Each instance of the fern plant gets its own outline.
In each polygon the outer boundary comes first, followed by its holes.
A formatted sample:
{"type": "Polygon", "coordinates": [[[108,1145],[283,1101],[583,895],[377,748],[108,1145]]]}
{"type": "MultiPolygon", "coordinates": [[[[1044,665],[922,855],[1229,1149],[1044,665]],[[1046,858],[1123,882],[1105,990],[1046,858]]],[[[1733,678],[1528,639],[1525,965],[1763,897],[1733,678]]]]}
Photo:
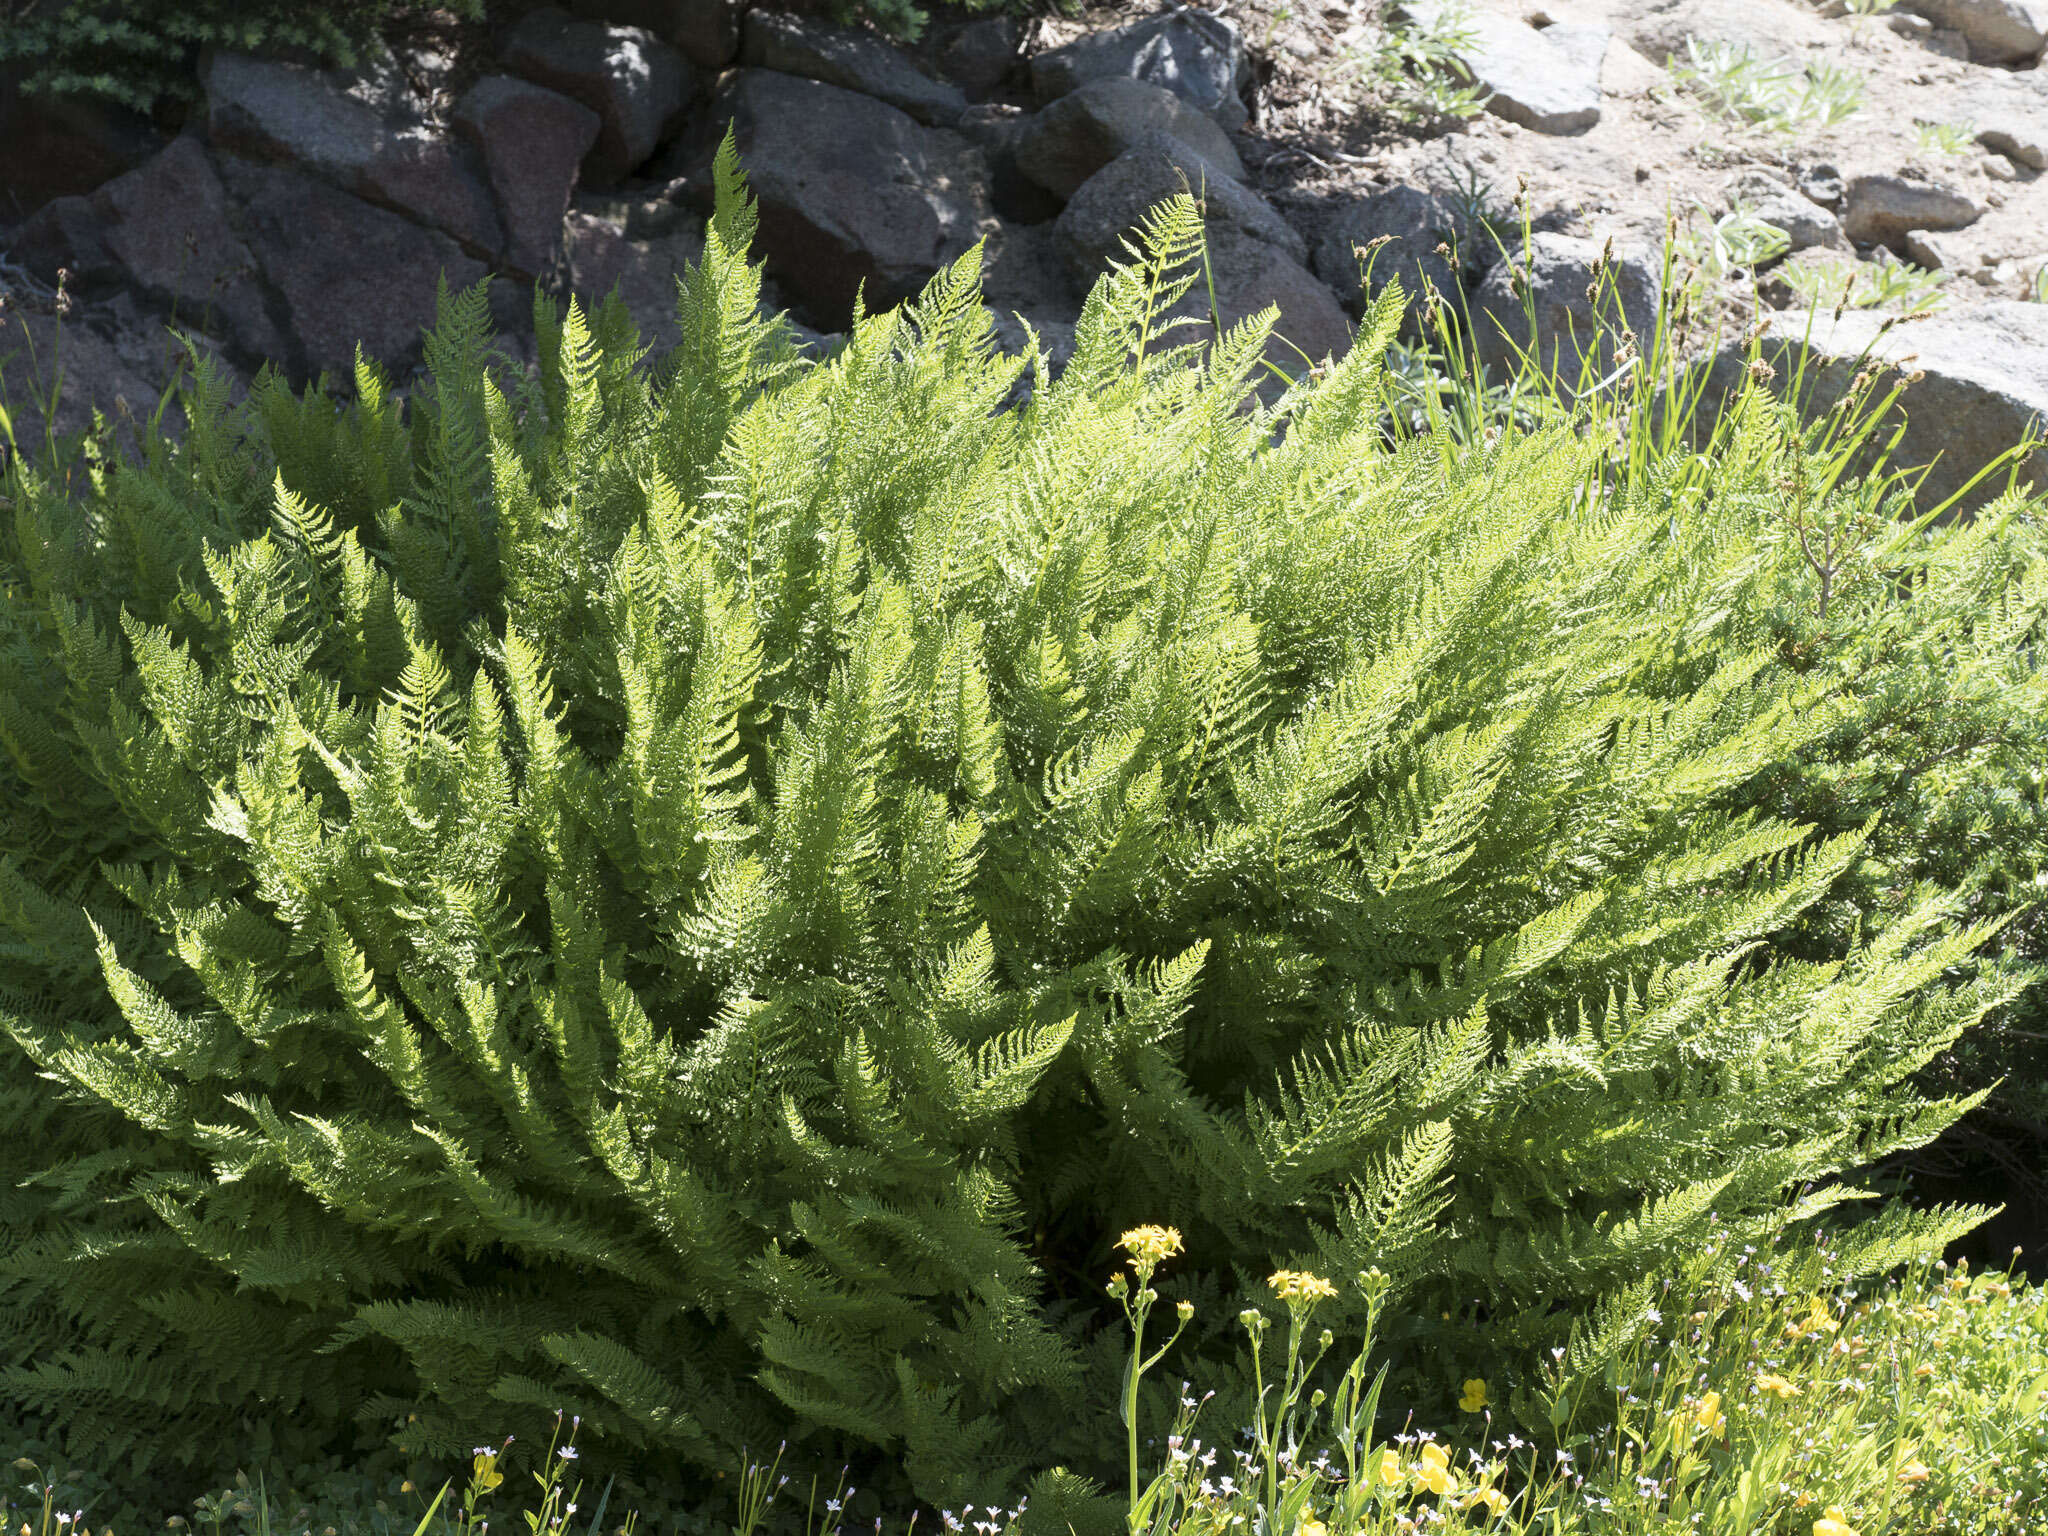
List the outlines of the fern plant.
{"type": "MultiPolygon", "coordinates": [[[[613,1447],[703,1466],[789,1433],[813,1455],[863,1449],[934,1501],[979,1496],[1059,1461],[1095,1471],[1122,1352],[1101,1285],[1114,1232],[1153,1219],[1186,1233],[1187,1350],[1230,1357],[1236,1300],[1275,1263],[1394,1279],[1381,1337],[1416,1370],[1478,1366],[1472,1304],[1490,1319],[1485,1364],[1562,1340],[1575,1314],[1620,1317],[1708,1221],[1757,1240],[1859,1193],[1843,1175],[1938,1133],[1974,1100],[1924,1101],[1909,1079],[2016,983],[1968,966],[1984,935],[1931,889],[1874,940],[1820,964],[1769,958],[1756,946],[1824,895],[1864,840],[1716,809],[1717,797],[1830,729],[1826,689],[1776,659],[1763,601],[1775,558],[1751,504],[1653,473],[1613,497],[1588,494],[1597,447],[1559,430],[1464,447],[1442,432],[1389,448],[1376,423],[1398,289],[1373,306],[1354,350],[1265,405],[1249,389],[1275,314],[1207,338],[1163,321],[1199,277],[1200,215],[1186,197],[1161,207],[1087,303],[1067,369],[995,354],[971,253],[901,312],[863,316],[829,364],[802,360],[758,305],[752,211],[727,145],[704,259],[678,283],[679,346],[649,369],[622,306],[537,308],[539,376],[500,383],[479,291],[445,296],[424,386],[402,404],[367,361],[344,408],[265,380],[239,408],[199,360],[186,441],[61,483],[14,464],[0,539],[0,1029],[19,1055],[0,1082],[0,1391],[96,1443],[188,1455],[238,1415],[341,1423],[441,1453],[560,1407],[613,1447]]],[[[1981,1213],[1889,1211],[1866,1225],[1845,1270],[1938,1246],[1981,1213]]],[[[1770,472],[1738,436],[1720,487],[1770,472]]]]}

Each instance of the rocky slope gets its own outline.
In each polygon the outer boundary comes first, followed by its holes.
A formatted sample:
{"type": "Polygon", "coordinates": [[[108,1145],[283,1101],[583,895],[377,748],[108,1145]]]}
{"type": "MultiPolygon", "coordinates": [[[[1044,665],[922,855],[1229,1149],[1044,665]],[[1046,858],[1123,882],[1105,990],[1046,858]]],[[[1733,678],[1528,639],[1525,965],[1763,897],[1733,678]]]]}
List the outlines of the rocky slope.
{"type": "Polygon", "coordinates": [[[1365,294],[1357,251],[1384,236],[1372,278],[1395,272],[1471,309],[1483,356],[1504,365],[1527,335],[1520,290],[1531,296],[1546,357],[1613,356],[1583,297],[1591,262],[1612,239],[1625,319],[1647,332],[1665,279],[1657,248],[1673,232],[1693,299],[1688,346],[1724,348],[1720,378],[1734,378],[1728,337],[1763,321],[1769,347],[1801,335],[1817,302],[1820,348],[1849,365],[1867,346],[1926,373],[1909,394],[1908,454],[1942,459],[1928,489],[1944,495],[2048,409],[2048,0],[1909,0],[1879,15],[1791,0],[1553,0],[1547,4],[1230,0],[1214,9],[1107,7],[1061,20],[939,14],[914,50],[803,16],[706,0],[576,0],[478,28],[448,23],[394,38],[390,56],[352,73],[224,54],[203,62],[203,105],[172,132],[104,111],[0,99],[0,279],[14,302],[0,347],[8,393],[20,404],[30,348],[47,364],[64,306],[65,427],[93,406],[147,415],[168,366],[163,321],[187,328],[242,376],[268,361],[298,380],[347,375],[357,344],[402,375],[415,361],[439,275],[460,286],[488,276],[517,363],[533,282],[594,297],[617,287],[651,341],[667,334],[672,275],[700,249],[712,148],[730,122],[758,196],[773,294],[826,350],[861,291],[871,308],[899,301],[977,241],[986,241],[987,295],[1010,345],[1031,325],[1058,356],[1087,288],[1145,209],[1185,184],[1204,192],[1217,305],[1226,322],[1277,304],[1283,368],[1344,349],[1365,294]],[[1395,110],[1424,94],[1388,67],[1420,35],[1485,105],[1467,119],[1395,110]]]}

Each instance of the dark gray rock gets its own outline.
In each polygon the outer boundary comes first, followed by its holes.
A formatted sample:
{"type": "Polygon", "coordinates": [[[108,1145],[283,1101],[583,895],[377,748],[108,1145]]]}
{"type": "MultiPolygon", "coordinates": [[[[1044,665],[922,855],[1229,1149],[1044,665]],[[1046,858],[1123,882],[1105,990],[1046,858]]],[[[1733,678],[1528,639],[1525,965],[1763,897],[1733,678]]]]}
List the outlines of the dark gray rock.
{"type": "Polygon", "coordinates": [[[454,128],[478,148],[502,212],[507,235],[501,263],[510,271],[530,278],[548,272],[560,253],[564,217],[577,182],[578,168],[601,132],[597,114],[556,91],[508,76],[496,75],[475,82],[457,103],[453,113],[454,128]]]}
{"type": "Polygon", "coordinates": [[[1915,231],[1944,231],[1968,227],[1980,218],[1985,208],[1958,188],[1884,173],[1853,176],[1845,191],[1842,221],[1846,236],[1858,245],[1881,244],[1901,252],[1906,235],[1915,231]]]}
{"type": "Polygon", "coordinates": [[[958,86],[933,79],[919,70],[900,51],[873,34],[779,12],[756,9],[748,13],[743,26],[740,58],[745,65],[774,70],[842,87],[880,100],[931,126],[955,127],[969,104],[958,86]]]}
{"type": "Polygon", "coordinates": [[[547,9],[527,14],[507,35],[501,52],[509,71],[576,100],[597,114],[601,126],[596,143],[583,160],[582,179],[588,186],[601,187],[615,184],[648,160],[680,115],[694,87],[689,65],[680,53],[645,29],[574,18],[560,11],[547,9]]]}
{"type": "Polygon", "coordinates": [[[82,289],[119,285],[185,326],[223,338],[238,356],[253,361],[285,357],[288,342],[269,312],[256,258],[231,223],[230,201],[213,158],[197,139],[181,136],[145,164],[105,184],[88,199],[62,199],[45,207],[22,231],[17,250],[40,275],[53,277],[55,265],[71,266],[82,289]]]}
{"type": "Polygon", "coordinates": [[[1017,148],[1022,139],[1028,116],[1021,107],[991,102],[971,106],[959,121],[958,130],[981,150],[988,167],[988,193],[995,212],[1004,220],[1030,225],[1044,223],[1056,217],[1062,205],[1061,200],[1025,175],[1017,160],[1017,148]]]}
{"type": "MultiPolygon", "coordinates": [[[[979,150],[959,133],[927,127],[888,105],[835,86],[765,70],[742,69],[727,78],[711,108],[711,123],[730,123],[761,215],[755,250],[812,323],[832,332],[845,328],[856,291],[864,285],[868,309],[880,310],[917,294],[940,268],[963,255],[993,220],[985,195],[986,168],[979,150]]],[[[698,170],[709,160],[710,144],[698,146],[698,170]]],[[[708,176],[691,175],[692,188],[708,187],[708,176]]]]}
{"type": "Polygon", "coordinates": [[[1361,310],[1368,299],[1358,250],[1385,236],[1389,242],[1371,254],[1370,284],[1374,292],[1398,276],[1410,306],[1405,325],[1412,331],[1420,326],[1420,305],[1427,283],[1453,303],[1461,290],[1459,262],[1486,254],[1470,250],[1473,241],[1449,200],[1417,187],[1396,186],[1351,200],[1326,223],[1315,245],[1313,269],[1354,312],[1361,310]],[[1452,246],[1453,256],[1437,254],[1439,244],[1452,246]]]}
{"type": "Polygon", "coordinates": [[[730,64],[737,56],[739,41],[739,7],[730,0],[567,0],[570,11],[581,19],[604,21],[643,29],[676,49],[696,68],[714,73],[730,64]]]}
{"type": "Polygon", "coordinates": [[[1936,27],[1960,33],[1967,45],[1969,59],[1982,64],[2026,66],[2039,61],[2048,42],[2048,0],[1908,0],[1909,8],[1928,18],[1936,27]]]}
{"type": "Polygon", "coordinates": [[[1250,75],[1241,34],[1235,23],[1204,11],[1181,9],[1113,29],[1097,32],[1034,56],[1030,64],[1034,91],[1041,103],[1049,103],[1095,81],[1118,78],[1137,80],[1171,91],[1231,132],[1243,127],[1249,115],[1240,94],[1250,75]]]}
{"type": "MultiPolygon", "coordinates": [[[[1353,325],[1331,290],[1288,254],[1225,223],[1210,230],[1207,256],[1215,294],[1215,318],[1226,331],[1270,306],[1279,308],[1279,322],[1263,356],[1290,375],[1299,376],[1310,363],[1347,354],[1354,336],[1353,325]]],[[[1206,285],[1199,284],[1187,302],[1205,315],[1209,304],[1206,285]]]]}
{"type": "Polygon", "coordinates": [[[454,290],[482,281],[487,270],[448,239],[299,171],[223,158],[221,181],[238,204],[247,244],[284,311],[289,373],[302,382],[324,373],[345,379],[352,369],[358,341],[367,355],[399,373],[418,358],[422,332],[434,323],[437,279],[443,276],[454,290]]]}
{"type": "Polygon", "coordinates": [[[1839,210],[1846,192],[1845,182],[1835,166],[1821,161],[1799,166],[1797,174],[1797,191],[1809,200],[1832,211],[1839,210]]]}
{"type": "Polygon", "coordinates": [[[618,219],[607,210],[578,209],[568,215],[569,286],[590,313],[595,311],[615,289],[640,331],[642,343],[663,354],[680,338],[676,323],[677,277],[688,264],[702,257],[703,221],[676,209],[680,219],[660,237],[635,239],[631,236],[629,219],[618,219]]]}
{"type": "MultiPolygon", "coordinates": [[[[95,410],[103,414],[109,435],[103,441],[116,457],[132,463],[142,461],[145,437],[182,438],[186,423],[177,400],[166,401],[163,415],[152,423],[159,402],[188,362],[184,344],[167,330],[162,315],[138,302],[133,292],[123,291],[101,302],[74,304],[64,317],[12,308],[0,316],[0,393],[7,395],[15,438],[32,460],[41,460],[45,425],[60,439],[93,431],[95,410]],[[39,390],[21,388],[29,380],[16,370],[24,366],[29,348],[20,344],[25,337],[42,360],[62,353],[63,387],[56,396],[54,415],[45,423],[39,390]]],[[[230,402],[239,403],[247,393],[248,375],[205,338],[182,324],[180,328],[225,381],[230,402]]],[[[6,468],[8,447],[0,436],[0,473],[6,468]]]]}
{"type": "MultiPolygon", "coordinates": [[[[2020,441],[2031,425],[2037,433],[2048,425],[2048,305],[2000,300],[1943,312],[1884,332],[1885,317],[1871,310],[1788,312],[1772,317],[1760,341],[1760,354],[1781,383],[1794,377],[1801,341],[1811,329],[1811,349],[1803,384],[1814,390],[1806,409],[1825,412],[1873,361],[1902,361],[1925,376],[1910,385],[1874,437],[1884,441],[1901,419],[1906,427],[1891,465],[1895,468],[1934,466],[1919,494],[1924,508],[1955,494],[1985,464],[2020,441]]],[[[1747,358],[1738,341],[1730,341],[1716,358],[1709,381],[1710,398],[1724,397],[1739,388],[1747,358]]],[[[2039,453],[2021,473],[2021,484],[2048,491],[2048,462],[2039,453]]],[[[1958,504],[1965,511],[1981,506],[2004,484],[2002,472],[1958,504]]]]}
{"type": "Polygon", "coordinates": [[[1202,199],[1207,230],[1229,227],[1267,244],[1297,263],[1306,259],[1307,248],[1301,236],[1266,203],[1176,139],[1155,132],[1096,173],[1078,189],[1054,224],[1057,246],[1070,271],[1087,286],[1111,261],[1125,259],[1125,240],[1153,208],[1185,190],[1202,199]]]}
{"type": "Polygon", "coordinates": [[[241,156],[287,164],[315,174],[364,199],[440,229],[478,258],[493,259],[504,249],[505,233],[480,163],[471,149],[428,127],[386,83],[365,75],[350,76],[231,52],[216,52],[207,59],[200,76],[207,93],[208,135],[215,146],[241,156]]]}
{"type": "Polygon", "coordinates": [[[945,37],[937,49],[936,63],[943,74],[963,88],[972,99],[983,99],[1002,89],[1018,66],[1025,27],[1019,18],[1008,16],[979,18],[958,27],[945,37]]]}
{"type": "Polygon", "coordinates": [[[1112,78],[1090,82],[1060,97],[1028,120],[1016,144],[1017,163],[1026,176],[1063,200],[1105,165],[1155,131],[1179,139],[1232,179],[1244,180],[1244,167],[1228,137],[1212,120],[1166,89],[1132,79],[1112,78]]]}
{"type": "Polygon", "coordinates": [[[0,220],[22,219],[56,197],[88,195],[105,182],[141,164],[164,147],[165,137],[145,117],[113,104],[85,97],[24,97],[10,72],[0,69],[0,220]]]}
{"type": "Polygon", "coordinates": [[[1659,304],[1661,269],[1656,253],[1623,247],[1612,252],[1612,277],[1603,283],[1598,309],[1586,293],[1604,245],[1594,240],[1553,233],[1533,234],[1527,252],[1514,248],[1488,271],[1473,296],[1472,315],[1478,354],[1489,367],[1503,373],[1515,370],[1519,351],[1531,351],[1542,367],[1559,371],[1567,385],[1578,376],[1583,362],[1591,360],[1595,373],[1604,373],[1614,364],[1624,327],[1634,333],[1640,353],[1649,353],[1659,304]],[[1521,292],[1522,286],[1533,306],[1534,336],[1521,292]]]}

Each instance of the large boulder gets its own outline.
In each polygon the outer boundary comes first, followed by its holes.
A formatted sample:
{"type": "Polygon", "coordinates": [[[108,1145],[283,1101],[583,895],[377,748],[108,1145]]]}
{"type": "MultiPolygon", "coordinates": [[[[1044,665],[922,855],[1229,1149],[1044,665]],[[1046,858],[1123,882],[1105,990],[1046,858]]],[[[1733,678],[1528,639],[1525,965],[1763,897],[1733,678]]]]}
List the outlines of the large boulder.
{"type": "MultiPolygon", "coordinates": [[[[1940,313],[1886,330],[1887,318],[1870,310],[1786,312],[1771,316],[1759,342],[1760,356],[1783,382],[1796,375],[1802,339],[1811,337],[1802,384],[1812,389],[1805,408],[1825,412],[1875,363],[1893,363],[1922,376],[1910,383],[1876,438],[1885,440],[1901,420],[1906,428],[1890,463],[1893,468],[1933,466],[1918,495],[1923,507],[1933,507],[1956,493],[1986,464],[2033,432],[2048,431],[2048,305],[1999,301],[1940,313]]],[[[1731,341],[1716,355],[1706,398],[1725,398],[1741,386],[1748,356],[1740,341],[1731,341]]],[[[2048,456],[2037,454],[2021,472],[2022,484],[2048,491],[2048,456]]],[[[1957,504],[1964,512],[1982,505],[2003,487],[2002,471],[1957,504]]],[[[1881,380],[1880,399],[1893,380],[1881,380]]]]}
{"type": "Polygon", "coordinates": [[[1960,33],[1968,45],[1969,57],[1977,63],[2026,66],[2039,61],[2048,45],[2048,0],[1908,0],[1908,8],[1930,19],[1938,27],[1960,33]]]}
{"type": "Polygon", "coordinates": [[[1244,180],[1245,169],[1227,135],[1209,118],[1166,89],[1137,80],[1119,77],[1093,81],[1065,94],[1034,115],[1021,130],[1015,145],[1016,162],[1026,177],[1063,200],[1105,165],[1155,132],[1179,139],[1232,179],[1244,180]]]}
{"type": "Polygon", "coordinates": [[[568,0],[568,9],[577,17],[643,29],[677,50],[697,69],[715,73],[733,62],[739,49],[739,7],[734,0],[568,0]]]}
{"type": "Polygon", "coordinates": [[[929,125],[956,127],[969,104],[959,86],[933,79],[916,68],[903,53],[873,34],[784,13],[757,9],[748,12],[743,29],[740,57],[745,64],[821,81],[878,99],[929,125]]]}
{"type": "MultiPolygon", "coordinates": [[[[875,311],[916,295],[935,274],[979,239],[992,219],[985,191],[986,169],[979,151],[960,133],[927,127],[885,103],[824,83],[764,70],[740,69],[722,86],[709,117],[714,125],[730,122],[761,215],[755,248],[807,318],[826,331],[845,329],[856,292],[864,287],[867,306],[875,311]]],[[[702,192],[709,184],[701,172],[709,157],[709,144],[699,146],[692,186],[702,192]]]]}
{"type": "Polygon", "coordinates": [[[643,28],[578,19],[556,9],[542,9],[528,14],[509,31],[502,45],[502,58],[511,72],[574,99],[596,113],[601,125],[597,140],[583,161],[582,180],[593,188],[614,185],[648,160],[680,116],[695,84],[683,54],[643,28]]]}
{"type": "Polygon", "coordinates": [[[503,214],[507,235],[501,263],[515,274],[533,278],[551,270],[561,250],[564,217],[577,182],[580,165],[597,140],[601,125],[596,113],[556,91],[506,75],[492,75],[476,81],[457,102],[452,115],[454,129],[473,144],[483,160],[503,214]]]}
{"type": "Polygon", "coordinates": [[[197,139],[181,136],[143,165],[103,185],[89,198],[62,198],[47,205],[19,231],[15,254],[41,276],[53,279],[58,266],[71,269],[75,286],[88,293],[128,291],[169,314],[179,325],[221,338],[236,356],[251,363],[287,357],[288,343],[269,313],[256,259],[231,220],[231,202],[211,155],[197,139]]]}
{"type": "Polygon", "coordinates": [[[1655,253],[1621,246],[1612,250],[1596,304],[1587,294],[1605,247],[1600,241],[1554,233],[1535,233],[1525,251],[1516,248],[1489,269],[1472,298],[1472,320],[1478,354],[1489,367],[1504,373],[1515,370],[1521,352],[1531,352],[1542,368],[1555,371],[1567,389],[1588,363],[1597,375],[1612,367],[1619,351],[1623,328],[1634,333],[1639,352],[1649,354],[1660,300],[1661,265],[1655,253]]]}
{"type": "Polygon", "coordinates": [[[1865,174],[1851,177],[1846,188],[1841,222],[1849,239],[1860,245],[1881,244],[1901,253],[1907,236],[1916,231],[1949,231],[1967,227],[1981,218],[1985,207],[1958,187],[1891,174],[1865,174]]]}
{"type": "Polygon", "coordinates": [[[1207,316],[1210,284],[1214,284],[1215,319],[1226,331],[1271,305],[1278,308],[1279,318],[1264,358],[1289,374],[1299,376],[1309,364],[1346,355],[1354,338],[1354,326],[1330,289],[1287,253],[1227,223],[1209,231],[1207,282],[1198,283],[1183,307],[1207,316]]]}
{"type": "MultiPolygon", "coordinates": [[[[1314,362],[1349,349],[1352,325],[1331,291],[1302,265],[1303,239],[1265,203],[1168,136],[1155,134],[1104,167],[1079,188],[1055,224],[1055,242],[1075,281],[1085,291],[1115,262],[1129,259],[1123,242],[1151,209],[1185,188],[1203,191],[1206,275],[1175,309],[1173,317],[1229,327],[1274,304],[1281,314],[1266,357],[1292,374],[1302,371],[1302,353],[1314,362]]],[[[1172,340],[1192,340],[1197,331],[1184,326],[1169,335],[1172,340]]]]}
{"type": "Polygon", "coordinates": [[[472,255],[492,260],[504,249],[505,232],[474,151],[432,128],[376,78],[317,70],[294,63],[217,50],[203,64],[200,80],[206,92],[208,137],[215,146],[236,155],[288,165],[319,176],[346,191],[444,231],[472,255]]]}
{"type": "Polygon", "coordinates": [[[1062,258],[1085,290],[1112,260],[1124,259],[1124,239],[1153,208],[1185,190],[1201,199],[1208,231],[1226,226],[1276,249],[1297,263],[1307,259],[1305,240],[1268,204],[1177,139],[1155,132],[1100,170],[1078,189],[1053,225],[1062,258]]]}
{"type": "Polygon", "coordinates": [[[357,346],[392,370],[402,373],[419,355],[422,332],[435,322],[437,278],[460,290],[485,278],[486,267],[464,254],[453,241],[297,170],[222,158],[221,181],[237,205],[247,244],[284,313],[288,342],[283,354],[289,374],[302,382],[326,373],[344,379],[352,368],[357,346]]]}
{"type": "Polygon", "coordinates": [[[1472,249],[1476,241],[1449,199],[1419,187],[1398,185],[1350,200],[1326,222],[1314,246],[1314,271],[1356,312],[1368,301],[1363,260],[1356,252],[1383,238],[1387,243],[1369,251],[1371,288],[1375,293],[1391,279],[1398,277],[1409,302],[1407,323],[1411,330],[1417,326],[1426,283],[1454,302],[1461,288],[1459,269],[1462,260],[1481,260],[1489,253],[1472,249]],[[1452,256],[1437,253],[1438,245],[1451,246],[1452,256]]]}
{"type": "Polygon", "coordinates": [[[1171,91],[1232,132],[1244,126],[1249,116],[1241,93],[1251,74],[1237,24],[1205,11],[1180,9],[1112,29],[1096,32],[1033,56],[1031,63],[1033,90],[1043,105],[1095,81],[1116,78],[1134,79],[1171,91]]]}
{"type": "Polygon", "coordinates": [[[0,223],[22,219],[56,197],[88,195],[105,182],[141,164],[164,146],[164,136],[143,116],[111,103],[84,96],[24,96],[10,71],[0,70],[0,223]]]}

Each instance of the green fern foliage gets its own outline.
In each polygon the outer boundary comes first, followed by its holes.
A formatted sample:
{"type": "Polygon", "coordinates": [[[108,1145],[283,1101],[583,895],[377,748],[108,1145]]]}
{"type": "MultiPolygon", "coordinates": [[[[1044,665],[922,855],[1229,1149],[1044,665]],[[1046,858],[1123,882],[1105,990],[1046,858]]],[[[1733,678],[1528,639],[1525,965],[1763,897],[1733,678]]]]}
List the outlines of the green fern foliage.
{"type": "Polygon", "coordinates": [[[0,1105],[0,1391],[96,1442],[186,1455],[240,1415],[343,1421],[442,1453],[561,1407],[610,1444],[705,1467],[777,1438],[900,1464],[918,1496],[948,1501],[1091,1460],[1119,1360],[1099,1291],[1116,1232],[1144,1220],[1181,1226],[1195,1349],[1229,1355],[1235,1307],[1274,1262],[1395,1277],[1409,1359],[1459,1365],[1465,1333],[1426,1320],[1481,1299],[1501,1350],[1550,1346],[1715,1221],[1759,1237],[1857,1192],[1841,1177],[1955,1118],[1908,1082],[2013,984],[1968,965],[1982,938],[1937,892],[1838,962],[1772,960],[1758,945],[1826,893],[1863,841],[1714,809],[1726,791],[1830,729],[1822,689],[1775,659],[1756,603],[1769,555],[1741,500],[1588,495],[1589,447],[1562,431],[1485,447],[1384,443],[1375,402],[1400,295],[1379,302],[1351,354],[1267,405],[1247,387],[1274,314],[1205,345],[1158,322],[1200,257],[1194,204],[1167,204],[1089,302],[1067,370],[995,352],[974,255],[817,364],[756,310],[750,208],[728,151],[704,260],[679,282],[680,346],[650,370],[621,306],[541,312],[538,377],[492,370],[481,290],[444,296],[430,379],[401,405],[367,362],[339,412],[267,381],[231,410],[201,365],[188,440],[67,489],[14,466],[0,542],[0,1105]]]}

